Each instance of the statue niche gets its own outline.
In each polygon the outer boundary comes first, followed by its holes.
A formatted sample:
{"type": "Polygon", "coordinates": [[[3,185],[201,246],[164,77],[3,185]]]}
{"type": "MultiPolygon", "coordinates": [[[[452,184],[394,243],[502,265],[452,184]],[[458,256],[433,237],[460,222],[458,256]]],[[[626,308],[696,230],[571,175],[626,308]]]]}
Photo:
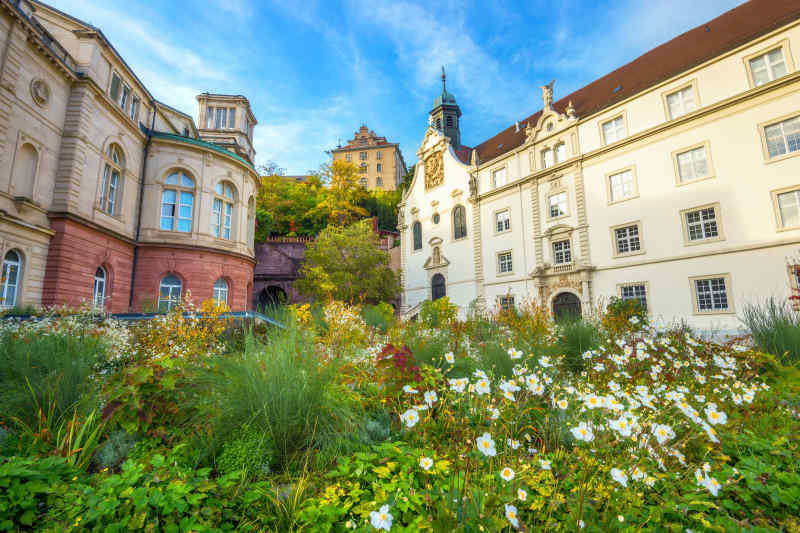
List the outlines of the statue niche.
{"type": "Polygon", "coordinates": [[[424,160],[425,184],[425,189],[428,190],[432,189],[442,184],[444,180],[443,158],[443,154],[441,151],[433,154],[424,160]]]}

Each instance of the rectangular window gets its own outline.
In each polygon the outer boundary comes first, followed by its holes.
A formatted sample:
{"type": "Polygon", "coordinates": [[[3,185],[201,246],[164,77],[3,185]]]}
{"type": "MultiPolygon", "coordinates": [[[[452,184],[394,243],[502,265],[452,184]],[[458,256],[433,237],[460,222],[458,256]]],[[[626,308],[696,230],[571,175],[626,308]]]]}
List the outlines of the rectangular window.
{"type": "Polygon", "coordinates": [[[554,218],[566,215],[567,213],[567,192],[562,192],[560,193],[554,194],[549,197],[549,212],[550,218],[554,218]]]}
{"type": "Polygon", "coordinates": [[[230,240],[231,236],[232,214],[233,204],[225,202],[224,218],[223,233],[223,239],[230,240]]]}
{"type": "Polygon", "coordinates": [[[378,151],[377,153],[376,151],[376,158],[377,160],[381,160],[382,158],[382,152],[378,151]]]}
{"type": "Polygon", "coordinates": [[[707,207],[705,208],[689,211],[684,214],[688,239],[690,242],[694,242],[715,239],[719,238],[719,230],[717,224],[717,217],[715,207],[707,207]]]}
{"type": "Polygon", "coordinates": [[[498,302],[501,309],[505,311],[515,308],[515,299],[513,295],[502,295],[498,297],[498,302]]]}
{"type": "Polygon", "coordinates": [[[366,173],[367,171],[367,166],[365,163],[361,163],[360,167],[359,168],[360,173],[366,173]]]}
{"type": "Polygon", "coordinates": [[[788,228],[800,226],[800,189],[780,193],[776,195],[780,219],[781,228],[788,228]]]}
{"type": "Polygon", "coordinates": [[[704,178],[709,175],[709,168],[705,145],[676,154],[676,156],[680,183],[684,183],[704,178]]]}
{"type": "Polygon", "coordinates": [[[171,231],[174,229],[174,224],[177,196],[177,191],[168,189],[163,191],[162,196],[162,203],[161,216],[160,229],[171,231]]]}
{"type": "Polygon", "coordinates": [[[556,145],[554,150],[555,154],[555,163],[560,163],[566,160],[566,144],[562,142],[556,145]]]}
{"type": "Polygon", "coordinates": [[[504,252],[499,254],[498,255],[498,270],[500,274],[513,272],[512,252],[504,252]]]}
{"type": "Polygon", "coordinates": [[[616,252],[618,255],[635,253],[641,250],[640,238],[638,224],[627,226],[614,229],[616,252]]]}
{"type": "Polygon", "coordinates": [[[367,160],[367,152],[359,152],[359,158],[362,162],[363,161],[367,160]]]}
{"type": "Polygon", "coordinates": [[[213,203],[212,212],[212,233],[215,237],[219,237],[220,233],[222,214],[222,205],[223,203],[221,199],[214,199],[213,203]]]}
{"type": "Polygon", "coordinates": [[[643,283],[637,283],[633,284],[628,284],[620,286],[620,297],[623,301],[634,300],[638,300],[643,310],[647,313],[647,296],[646,285],[643,283]]]}
{"type": "Polygon", "coordinates": [[[111,82],[110,91],[109,93],[111,98],[114,102],[118,102],[119,100],[122,84],[121,78],[115,73],[113,73],[111,82]]]}
{"type": "Polygon", "coordinates": [[[367,178],[360,178],[360,184],[365,188],[367,188],[368,184],[368,182],[367,178]]]}
{"type": "Polygon", "coordinates": [[[206,129],[213,129],[215,108],[211,106],[209,106],[208,108],[207,106],[206,119],[206,129]]]}
{"type": "Polygon", "coordinates": [[[109,214],[114,215],[116,211],[116,203],[118,187],[119,177],[119,173],[116,171],[112,171],[108,190],[107,206],[106,210],[109,214]]]}
{"type": "Polygon", "coordinates": [[[249,120],[247,115],[246,112],[243,116],[243,130],[245,134],[249,136],[249,120]]]}
{"type": "Polygon", "coordinates": [[[673,93],[667,95],[666,100],[670,119],[674,119],[691,112],[696,109],[694,90],[694,86],[689,86],[673,93]]]}
{"type": "Polygon", "coordinates": [[[380,163],[378,163],[376,167],[376,171],[379,173],[382,172],[382,164],[380,163]]]}
{"type": "Polygon", "coordinates": [[[496,232],[501,233],[510,230],[510,214],[508,210],[504,210],[495,214],[496,222],[496,232]]]}
{"type": "Polygon", "coordinates": [[[376,187],[381,188],[383,187],[383,181],[381,177],[380,176],[376,178],[376,187]]]}
{"type": "Polygon", "coordinates": [[[709,278],[694,279],[693,282],[695,292],[696,304],[696,310],[701,313],[725,312],[730,310],[729,302],[728,289],[725,277],[713,277],[709,278]]]}
{"type": "Polygon", "coordinates": [[[182,192],[180,194],[180,201],[178,213],[178,218],[177,231],[191,233],[192,217],[193,196],[191,192],[182,192]]]}
{"type": "Polygon", "coordinates": [[[636,196],[636,186],[633,171],[629,169],[608,176],[609,184],[610,203],[617,202],[636,196]]]}
{"type": "Polygon", "coordinates": [[[346,154],[345,155],[345,160],[348,161],[352,161],[352,154],[348,153],[346,154]]]}
{"type": "Polygon", "coordinates": [[[230,129],[234,129],[235,127],[236,108],[231,108],[229,109],[228,118],[228,128],[230,129]]]}
{"type": "Polygon", "coordinates": [[[216,116],[215,129],[224,129],[226,124],[227,118],[227,108],[218,107],[216,110],[216,116]]]}
{"type": "Polygon", "coordinates": [[[567,264],[571,263],[571,242],[568,240],[564,240],[558,241],[552,243],[553,253],[553,259],[555,265],[567,264]]]}
{"type": "Polygon", "coordinates": [[[139,97],[134,96],[132,100],[130,111],[130,118],[137,122],[139,109],[140,101],[139,97]]]}
{"type": "Polygon", "coordinates": [[[779,47],[762,55],[749,60],[750,69],[753,83],[756,87],[764,84],[783,76],[787,73],[787,69],[783,54],[783,49],[779,47]]]}
{"type": "Polygon", "coordinates": [[[777,157],[788,153],[800,151],[800,115],[765,127],[764,131],[768,153],[770,158],[777,157]]]}
{"type": "Polygon", "coordinates": [[[119,102],[120,107],[126,111],[131,92],[131,88],[127,85],[124,85],[121,96],[119,102]]]}
{"type": "Polygon", "coordinates": [[[494,187],[500,187],[506,185],[506,168],[504,167],[493,171],[492,176],[494,187]]]}
{"type": "Polygon", "coordinates": [[[604,144],[611,144],[625,137],[625,126],[623,117],[621,116],[603,123],[602,128],[604,144]]]}
{"type": "Polygon", "coordinates": [[[542,164],[542,168],[548,168],[554,165],[553,155],[554,156],[552,149],[546,149],[541,152],[542,164]]]}

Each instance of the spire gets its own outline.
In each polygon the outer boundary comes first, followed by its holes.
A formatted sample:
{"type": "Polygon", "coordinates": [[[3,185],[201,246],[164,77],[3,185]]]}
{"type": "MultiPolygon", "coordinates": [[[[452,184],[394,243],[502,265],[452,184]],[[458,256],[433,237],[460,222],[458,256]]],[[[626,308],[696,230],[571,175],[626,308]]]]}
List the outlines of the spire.
{"type": "Polygon", "coordinates": [[[446,92],[446,78],[445,69],[443,65],[442,66],[442,72],[441,76],[442,84],[442,91],[444,95],[446,92]]]}

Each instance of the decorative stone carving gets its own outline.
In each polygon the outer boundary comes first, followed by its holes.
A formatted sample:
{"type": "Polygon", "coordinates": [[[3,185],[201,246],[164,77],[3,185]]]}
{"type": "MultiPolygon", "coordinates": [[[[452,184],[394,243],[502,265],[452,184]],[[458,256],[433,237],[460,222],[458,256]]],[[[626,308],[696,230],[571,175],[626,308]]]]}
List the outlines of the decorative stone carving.
{"type": "Polygon", "coordinates": [[[405,210],[401,208],[401,209],[398,210],[398,226],[397,224],[398,229],[402,229],[405,225],[405,210]]]}
{"type": "Polygon", "coordinates": [[[543,105],[545,110],[549,110],[551,107],[553,99],[553,93],[554,79],[548,84],[541,87],[542,91],[543,105]]]}
{"type": "Polygon", "coordinates": [[[475,174],[471,174],[469,179],[470,195],[472,198],[476,198],[478,194],[478,187],[477,178],[475,174]]]}
{"type": "Polygon", "coordinates": [[[424,163],[425,179],[425,187],[426,191],[434,188],[442,184],[444,180],[443,157],[443,152],[436,152],[425,159],[424,163]]]}
{"type": "Polygon", "coordinates": [[[50,98],[50,89],[47,83],[41,79],[37,78],[32,80],[30,88],[32,98],[35,103],[41,107],[47,106],[50,98]]]}
{"type": "Polygon", "coordinates": [[[576,118],[574,105],[573,104],[570,99],[566,108],[566,113],[568,118],[570,119],[574,119],[576,118]]]}

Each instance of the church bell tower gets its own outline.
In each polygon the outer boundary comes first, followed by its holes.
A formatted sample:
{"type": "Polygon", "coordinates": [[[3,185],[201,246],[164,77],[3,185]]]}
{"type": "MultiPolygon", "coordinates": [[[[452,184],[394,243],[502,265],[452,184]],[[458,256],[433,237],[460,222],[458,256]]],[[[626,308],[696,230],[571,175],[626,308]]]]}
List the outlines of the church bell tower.
{"type": "Polygon", "coordinates": [[[460,136],[460,120],[461,112],[454,96],[446,91],[446,78],[444,67],[442,67],[442,91],[440,95],[435,98],[433,108],[430,112],[429,116],[430,124],[445,135],[450,138],[454,149],[458,149],[461,145],[460,136]]]}

